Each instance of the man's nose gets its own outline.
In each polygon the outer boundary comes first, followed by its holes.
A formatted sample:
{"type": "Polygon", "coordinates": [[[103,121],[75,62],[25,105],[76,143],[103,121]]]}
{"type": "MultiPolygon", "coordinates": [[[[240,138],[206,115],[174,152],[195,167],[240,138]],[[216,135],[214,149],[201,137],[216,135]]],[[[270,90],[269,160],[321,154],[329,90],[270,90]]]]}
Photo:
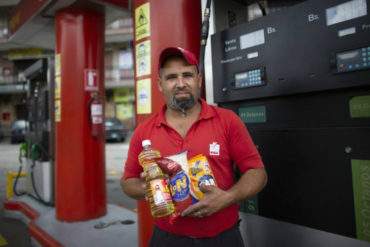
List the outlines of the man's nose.
{"type": "Polygon", "coordinates": [[[186,86],[186,84],[184,79],[181,75],[180,78],[179,76],[176,84],[177,87],[181,87],[181,88],[186,86]]]}

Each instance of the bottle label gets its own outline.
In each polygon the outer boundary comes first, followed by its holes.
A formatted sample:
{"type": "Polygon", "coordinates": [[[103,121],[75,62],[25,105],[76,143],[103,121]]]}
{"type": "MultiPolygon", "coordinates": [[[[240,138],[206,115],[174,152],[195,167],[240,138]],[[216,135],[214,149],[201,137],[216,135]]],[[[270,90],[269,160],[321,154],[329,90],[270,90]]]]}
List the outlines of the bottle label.
{"type": "Polygon", "coordinates": [[[153,200],[155,205],[159,205],[167,202],[171,202],[172,201],[170,193],[168,188],[167,183],[165,179],[157,179],[150,181],[151,191],[152,189],[153,200]]]}
{"type": "Polygon", "coordinates": [[[181,172],[177,174],[170,180],[170,187],[171,193],[173,200],[177,201],[181,201],[187,198],[189,194],[190,190],[190,185],[189,180],[185,173],[183,172],[181,172]]]}

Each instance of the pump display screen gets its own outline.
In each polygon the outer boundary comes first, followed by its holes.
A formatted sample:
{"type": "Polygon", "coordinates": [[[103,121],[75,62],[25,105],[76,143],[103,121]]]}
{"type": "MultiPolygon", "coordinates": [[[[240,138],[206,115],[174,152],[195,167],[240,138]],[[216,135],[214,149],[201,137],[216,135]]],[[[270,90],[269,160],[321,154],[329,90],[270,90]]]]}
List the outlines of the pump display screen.
{"type": "Polygon", "coordinates": [[[367,15],[367,7],[366,0],[352,0],[336,6],[326,9],[326,16],[327,26],[350,20],[356,18],[367,15]]]}
{"type": "Polygon", "coordinates": [[[370,46],[368,47],[364,47],[359,49],[342,52],[336,54],[337,67],[337,71],[340,72],[353,71],[355,70],[368,69],[370,68],[370,46]]]}
{"type": "Polygon", "coordinates": [[[264,30],[262,29],[256,31],[241,35],[240,38],[240,49],[244,49],[256,46],[265,43],[264,30]]]}

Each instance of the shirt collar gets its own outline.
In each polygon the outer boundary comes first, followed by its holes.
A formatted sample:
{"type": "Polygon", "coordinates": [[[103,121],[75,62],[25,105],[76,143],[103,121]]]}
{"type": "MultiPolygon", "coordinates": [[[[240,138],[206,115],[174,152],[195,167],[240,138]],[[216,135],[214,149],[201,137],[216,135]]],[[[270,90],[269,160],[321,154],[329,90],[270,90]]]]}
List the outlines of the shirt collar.
{"type": "MultiPolygon", "coordinates": [[[[206,101],[204,99],[200,98],[199,98],[202,108],[199,116],[197,121],[204,119],[208,119],[212,118],[215,114],[215,112],[212,106],[208,105],[206,101]]],[[[163,124],[163,125],[167,125],[167,123],[165,117],[165,111],[167,107],[166,104],[164,104],[161,109],[157,116],[156,121],[156,126],[159,127],[163,124]]]]}

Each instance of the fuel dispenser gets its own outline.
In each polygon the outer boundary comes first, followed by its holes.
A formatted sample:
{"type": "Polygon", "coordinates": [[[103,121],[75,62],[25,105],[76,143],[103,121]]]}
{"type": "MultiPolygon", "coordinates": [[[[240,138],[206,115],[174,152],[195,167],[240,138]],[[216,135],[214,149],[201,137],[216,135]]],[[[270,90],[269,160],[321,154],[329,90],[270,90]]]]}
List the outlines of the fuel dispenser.
{"type": "Polygon", "coordinates": [[[370,149],[370,50],[370,0],[342,0],[338,1],[308,0],[262,17],[216,33],[211,37],[212,53],[214,99],[220,106],[233,110],[245,123],[264,161],[269,178],[269,183],[259,196],[241,204],[241,210],[250,213],[363,240],[370,241],[369,207],[370,149]]]}
{"type": "Polygon", "coordinates": [[[49,86],[47,75],[49,69],[48,67],[49,59],[39,59],[23,72],[27,80],[29,90],[27,94],[27,121],[25,137],[25,143],[20,144],[19,156],[20,166],[17,179],[14,184],[14,191],[16,195],[27,194],[45,205],[53,206],[54,197],[53,193],[54,175],[52,152],[49,140],[52,136],[50,127],[49,86]],[[27,179],[26,186],[26,191],[18,191],[16,187],[19,176],[22,171],[24,165],[27,179]]]}

